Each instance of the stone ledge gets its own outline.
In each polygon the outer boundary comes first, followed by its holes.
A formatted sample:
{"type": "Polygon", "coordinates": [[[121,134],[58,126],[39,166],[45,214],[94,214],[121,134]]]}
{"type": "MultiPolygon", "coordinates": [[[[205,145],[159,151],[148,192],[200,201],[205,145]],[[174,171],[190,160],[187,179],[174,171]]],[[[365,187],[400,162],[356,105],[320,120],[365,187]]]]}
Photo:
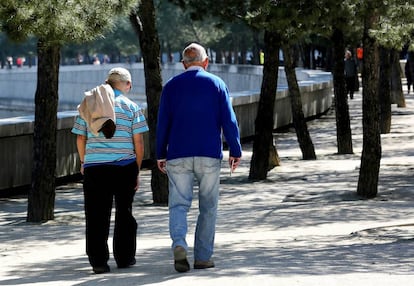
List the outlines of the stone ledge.
{"type": "MultiPolygon", "coordinates": [[[[4,119],[0,119],[0,157],[4,159],[3,170],[0,174],[0,190],[8,189],[30,185],[31,180],[34,116],[21,116],[4,119]]],[[[239,72],[248,70],[253,71],[253,76],[249,78],[254,82],[248,85],[255,88],[243,91],[230,89],[231,101],[239,122],[241,137],[246,138],[254,135],[254,126],[260,94],[261,75],[259,73],[260,67],[253,68],[249,67],[230,67],[222,66],[220,70],[231,72],[232,80],[234,85],[239,72]]],[[[311,117],[326,112],[332,105],[332,80],[330,74],[316,71],[310,71],[298,69],[297,74],[300,79],[299,85],[301,92],[304,113],[305,117],[311,117]]],[[[76,148],[76,137],[71,132],[77,113],[77,109],[58,112],[57,133],[57,161],[56,174],[57,178],[78,174],[80,169],[80,165],[76,148]]],[[[282,83],[284,74],[280,72],[279,82],[276,94],[274,121],[274,129],[291,124],[292,118],[287,86],[282,83]]],[[[145,133],[144,138],[146,151],[144,158],[149,159],[149,135],[145,133]]],[[[145,109],[146,96],[132,95],[134,101],[140,101],[145,109]]],[[[74,67],[74,70],[82,70],[81,67],[74,67]]]]}

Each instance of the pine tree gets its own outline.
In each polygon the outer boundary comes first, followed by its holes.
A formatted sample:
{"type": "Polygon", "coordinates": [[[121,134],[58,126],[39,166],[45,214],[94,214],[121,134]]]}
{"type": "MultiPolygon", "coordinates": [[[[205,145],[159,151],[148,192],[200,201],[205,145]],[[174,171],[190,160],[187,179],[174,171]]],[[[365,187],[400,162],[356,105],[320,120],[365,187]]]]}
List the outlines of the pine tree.
{"type": "Polygon", "coordinates": [[[57,112],[58,102],[58,86],[60,55],[61,46],[65,43],[76,42],[82,42],[95,39],[112,26],[115,14],[129,13],[136,0],[116,0],[96,1],[84,0],[68,1],[52,0],[48,1],[40,0],[27,1],[7,0],[2,0],[0,4],[0,20],[3,31],[7,33],[9,37],[19,42],[30,36],[35,36],[38,40],[37,49],[38,65],[37,88],[35,94],[35,117],[34,128],[32,181],[28,199],[27,222],[40,222],[54,219],[56,149],[57,112]]]}

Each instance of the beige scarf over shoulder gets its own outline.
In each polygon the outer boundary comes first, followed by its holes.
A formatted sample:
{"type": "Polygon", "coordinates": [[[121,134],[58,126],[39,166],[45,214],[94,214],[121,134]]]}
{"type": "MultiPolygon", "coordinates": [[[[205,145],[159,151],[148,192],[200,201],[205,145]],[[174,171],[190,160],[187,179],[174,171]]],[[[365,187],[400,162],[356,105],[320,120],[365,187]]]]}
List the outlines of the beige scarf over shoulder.
{"type": "Polygon", "coordinates": [[[115,98],[114,92],[112,88],[109,84],[103,84],[96,87],[91,90],[85,92],[85,96],[81,103],[78,107],[79,114],[86,122],[89,128],[94,135],[97,136],[102,127],[109,122],[113,126],[115,126],[116,119],[114,106],[115,98]]]}

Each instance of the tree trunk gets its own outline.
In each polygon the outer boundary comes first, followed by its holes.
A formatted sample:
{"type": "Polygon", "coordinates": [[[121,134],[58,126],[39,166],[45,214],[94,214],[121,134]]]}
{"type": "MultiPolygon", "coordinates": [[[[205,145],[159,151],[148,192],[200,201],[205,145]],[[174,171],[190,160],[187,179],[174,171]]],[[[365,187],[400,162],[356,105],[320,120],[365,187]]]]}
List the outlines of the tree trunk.
{"type": "Polygon", "coordinates": [[[41,222],[54,219],[55,188],[56,186],[55,178],[56,158],[56,142],[58,95],[59,70],[60,52],[60,46],[39,40],[37,48],[38,56],[38,65],[37,88],[35,94],[35,114],[33,146],[33,156],[32,179],[31,187],[28,197],[28,201],[27,222],[41,222]]]}
{"type": "MultiPolygon", "coordinates": [[[[412,80],[414,79],[414,51],[408,51],[407,59],[408,67],[408,71],[407,71],[412,80]]],[[[414,88],[413,83],[410,88],[410,90],[408,90],[408,94],[409,94],[414,91],[414,88]]],[[[407,87],[408,89],[408,86],[407,87]]]]}
{"type": "Polygon", "coordinates": [[[313,55],[313,50],[310,44],[302,44],[302,60],[304,68],[308,68],[311,69],[315,68],[314,65],[314,61],[312,56],[310,55],[313,55]]]}
{"type": "Polygon", "coordinates": [[[352,133],[350,123],[349,108],[345,89],[344,66],[344,49],[345,45],[343,31],[335,28],[332,37],[333,49],[335,65],[333,71],[334,86],[335,106],[337,137],[337,142],[338,154],[353,154],[352,133]]]}
{"type": "Polygon", "coordinates": [[[133,12],[129,18],[138,36],[143,57],[145,80],[147,103],[147,117],[149,128],[150,155],[151,181],[151,186],[154,204],[160,205],[164,205],[168,204],[168,178],[165,174],[161,173],[157,167],[155,150],[157,118],[160,98],[162,89],[162,83],[160,63],[160,47],[158,35],[155,24],[155,12],[153,0],[142,0],[138,9],[138,15],[133,12]]]}
{"type": "Polygon", "coordinates": [[[357,189],[357,194],[366,198],[372,198],[376,196],[378,191],[378,184],[381,154],[381,144],[379,120],[379,97],[378,99],[379,61],[378,46],[376,40],[370,36],[369,32],[371,28],[375,28],[379,20],[376,9],[369,6],[365,17],[363,41],[364,51],[363,76],[363,146],[361,158],[361,164],[357,189]]]}
{"type": "Polygon", "coordinates": [[[402,87],[402,83],[401,79],[402,77],[402,73],[399,56],[399,51],[393,49],[391,52],[392,69],[391,72],[391,103],[395,103],[399,107],[406,107],[405,99],[402,87]]]}
{"type": "Polygon", "coordinates": [[[253,146],[253,152],[251,160],[249,176],[249,180],[262,180],[266,179],[270,164],[271,155],[277,158],[277,154],[273,140],[274,112],[275,100],[276,96],[279,62],[280,35],[274,32],[265,31],[264,39],[265,47],[265,58],[263,70],[263,77],[257,115],[255,122],[255,132],[253,146]],[[270,151],[274,149],[274,153],[270,151]],[[264,146],[270,146],[267,148],[264,146]]]}
{"type": "Polygon", "coordinates": [[[252,63],[250,64],[259,65],[260,61],[259,59],[260,47],[260,40],[259,36],[260,32],[259,30],[253,27],[252,26],[253,40],[253,47],[252,52],[253,54],[252,63]]]}
{"type": "Polygon", "coordinates": [[[391,79],[391,64],[390,51],[382,47],[380,49],[380,68],[379,91],[380,115],[380,126],[381,134],[385,134],[390,132],[391,126],[391,85],[390,87],[391,79]]]}
{"type": "Polygon", "coordinates": [[[293,59],[292,46],[285,44],[282,47],[284,58],[285,71],[288,84],[289,94],[291,105],[293,124],[295,128],[298,141],[302,154],[303,160],[312,160],[316,159],[316,156],[313,144],[308,130],[307,125],[303,111],[301,96],[296,76],[295,65],[293,59]]]}

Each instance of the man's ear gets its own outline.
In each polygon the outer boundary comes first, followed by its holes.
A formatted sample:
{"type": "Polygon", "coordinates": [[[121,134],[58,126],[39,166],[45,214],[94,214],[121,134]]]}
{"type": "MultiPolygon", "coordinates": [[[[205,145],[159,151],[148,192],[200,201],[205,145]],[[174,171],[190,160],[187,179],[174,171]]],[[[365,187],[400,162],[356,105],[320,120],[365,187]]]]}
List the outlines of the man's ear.
{"type": "Polygon", "coordinates": [[[208,66],[209,62],[208,56],[203,62],[203,67],[206,71],[208,66]]]}

